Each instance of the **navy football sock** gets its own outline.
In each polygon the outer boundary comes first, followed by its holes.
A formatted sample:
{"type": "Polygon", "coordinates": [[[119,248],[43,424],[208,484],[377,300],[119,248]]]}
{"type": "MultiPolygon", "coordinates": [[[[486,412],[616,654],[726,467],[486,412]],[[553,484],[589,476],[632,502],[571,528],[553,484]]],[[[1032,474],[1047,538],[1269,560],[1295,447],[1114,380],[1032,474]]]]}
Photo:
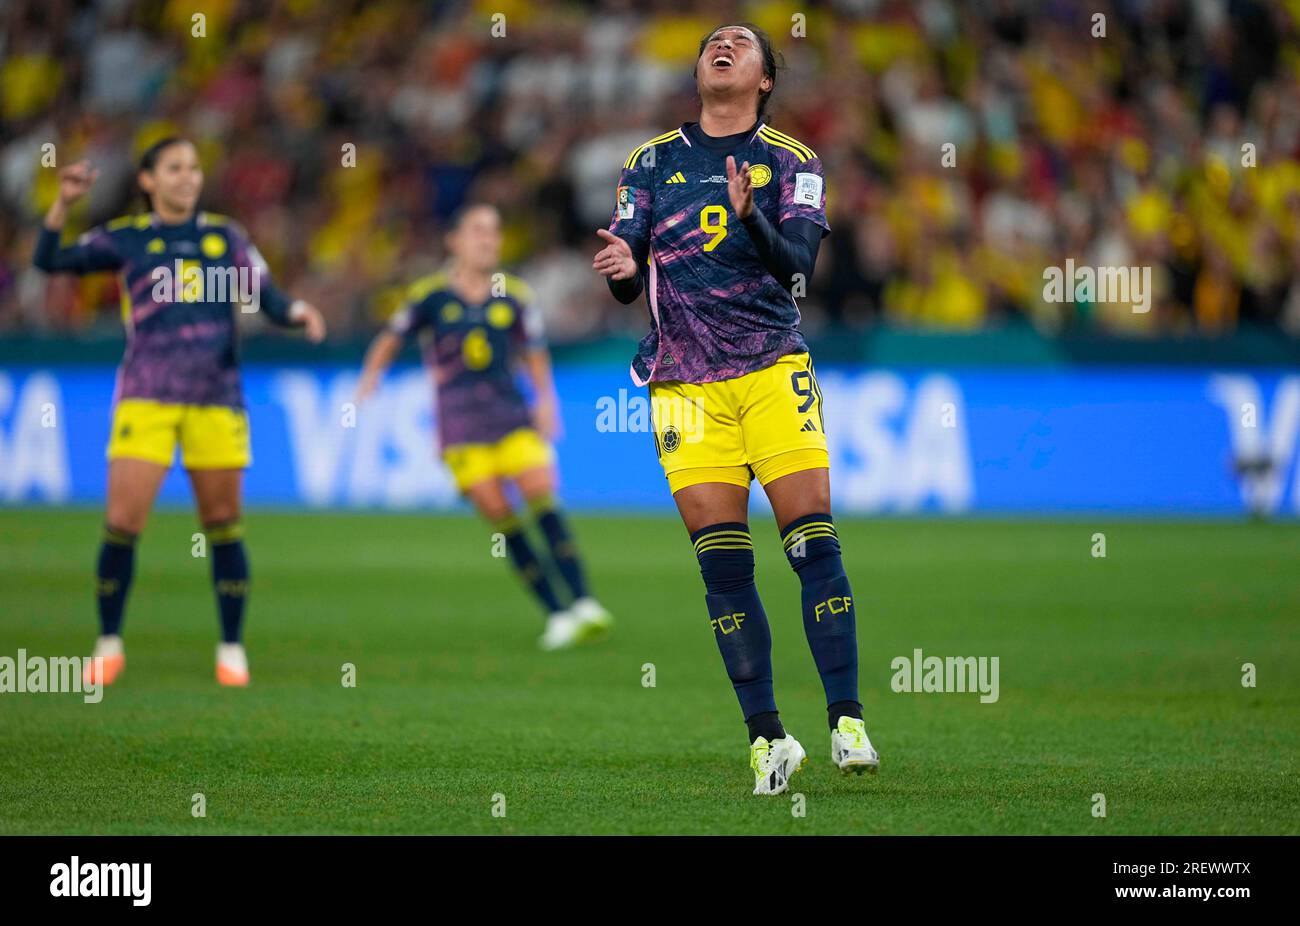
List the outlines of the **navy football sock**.
{"type": "Polygon", "coordinates": [[[101,635],[119,635],[123,621],[125,604],[133,576],[136,535],[106,525],[98,557],[96,573],[96,593],[101,635]]]}
{"type": "Polygon", "coordinates": [[[771,714],[777,726],[771,662],[771,636],[766,616],[755,585],[753,547],[747,525],[736,521],[708,526],[691,535],[706,588],[706,604],[717,643],[740,704],[743,716],[748,720],[762,714],[771,714]]]}
{"type": "Polygon", "coordinates": [[[547,495],[529,501],[529,507],[547,540],[555,566],[570,589],[574,600],[587,597],[588,593],[584,572],[566,521],[552,496],[547,495]]]}
{"type": "Polygon", "coordinates": [[[828,705],[846,702],[859,703],[857,686],[858,664],[855,611],[851,589],[843,568],[838,538],[830,514],[812,514],[797,519],[782,530],[782,540],[789,561],[801,581],[803,618],[807,640],[822,681],[828,705]]]}
{"type": "Polygon", "coordinates": [[[561,605],[541,564],[523,532],[518,519],[511,515],[493,522],[493,529],[504,536],[508,552],[516,570],[549,615],[563,610],[561,605]]]}
{"type": "Polygon", "coordinates": [[[206,526],[205,531],[211,546],[211,575],[217,602],[223,643],[241,643],[242,629],[249,586],[249,565],[242,538],[242,526],[238,521],[206,526]]]}
{"type": "Polygon", "coordinates": [[[746,719],[747,726],[751,744],[761,736],[770,742],[774,740],[783,738],[786,734],[778,714],[774,712],[756,714],[746,719]]]}
{"type": "Polygon", "coordinates": [[[846,716],[856,719],[862,719],[862,705],[856,701],[845,701],[832,702],[827,709],[829,726],[832,731],[836,731],[840,717],[846,716]]]}

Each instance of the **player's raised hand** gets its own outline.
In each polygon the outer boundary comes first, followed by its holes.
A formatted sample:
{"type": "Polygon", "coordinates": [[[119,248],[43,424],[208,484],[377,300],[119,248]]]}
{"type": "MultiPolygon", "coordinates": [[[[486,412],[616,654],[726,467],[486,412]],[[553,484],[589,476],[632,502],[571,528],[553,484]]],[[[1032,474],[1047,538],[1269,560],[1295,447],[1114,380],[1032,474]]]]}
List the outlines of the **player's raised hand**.
{"type": "Polygon", "coordinates": [[[728,194],[732,207],[738,218],[745,219],[749,216],[753,208],[753,189],[749,163],[745,160],[738,171],[733,156],[727,156],[726,166],[728,185],[728,194]]]}
{"type": "Polygon", "coordinates": [[[629,245],[622,239],[606,229],[596,229],[596,234],[608,243],[605,247],[597,252],[593,259],[592,268],[602,275],[617,280],[631,279],[637,272],[636,264],[629,245]]]}
{"type": "Polygon", "coordinates": [[[93,167],[89,160],[83,159],[58,171],[59,189],[59,199],[65,206],[70,205],[84,195],[91,187],[99,174],[98,169],[93,167]]]}
{"type": "Polygon", "coordinates": [[[58,194],[48,209],[44,221],[44,228],[57,231],[62,229],[70,206],[90,189],[100,172],[84,159],[59,170],[58,175],[58,194]]]}

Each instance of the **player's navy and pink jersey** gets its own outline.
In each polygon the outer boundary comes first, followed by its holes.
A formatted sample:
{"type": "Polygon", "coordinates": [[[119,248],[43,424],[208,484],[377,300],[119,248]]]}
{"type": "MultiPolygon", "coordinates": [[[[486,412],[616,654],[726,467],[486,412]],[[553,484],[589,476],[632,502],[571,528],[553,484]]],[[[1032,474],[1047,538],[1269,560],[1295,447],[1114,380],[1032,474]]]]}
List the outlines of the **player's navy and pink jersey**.
{"type": "Polygon", "coordinates": [[[738,170],[745,160],[753,167],[754,202],[775,229],[792,217],[809,219],[828,233],[822,165],[815,153],[797,141],[761,124],[747,135],[718,140],[703,134],[696,123],[689,123],[643,144],[627,159],[620,178],[610,231],[627,241],[639,266],[648,265],[646,288],[652,325],[632,363],[632,376],[639,386],[651,381],[711,382],[737,377],[769,366],[783,355],[808,350],[798,328],[800,313],[791,293],[766,270],[750,238],[731,207],[727,191],[726,158],[733,155],[738,170]]]}
{"type": "Polygon", "coordinates": [[[121,278],[123,319],[128,343],[118,377],[117,398],[145,399],[168,403],[242,408],[244,403],[238,364],[237,316],[248,294],[273,322],[287,324],[289,300],[272,285],[264,260],[237,222],[209,213],[198,213],[182,224],[164,224],[153,213],[118,219],[84,233],[73,246],[59,247],[59,233],[43,229],[34,260],[37,267],[52,272],[87,273],[118,270],[121,278]]]}
{"type": "Polygon", "coordinates": [[[435,382],[439,439],[443,448],[468,443],[494,443],[517,428],[532,425],[529,405],[517,381],[517,366],[524,350],[543,345],[542,328],[529,287],[516,277],[504,276],[502,293],[473,304],[451,287],[447,272],[436,273],[417,281],[409,289],[406,301],[389,323],[388,329],[406,341],[419,334],[423,359],[435,382]]]}

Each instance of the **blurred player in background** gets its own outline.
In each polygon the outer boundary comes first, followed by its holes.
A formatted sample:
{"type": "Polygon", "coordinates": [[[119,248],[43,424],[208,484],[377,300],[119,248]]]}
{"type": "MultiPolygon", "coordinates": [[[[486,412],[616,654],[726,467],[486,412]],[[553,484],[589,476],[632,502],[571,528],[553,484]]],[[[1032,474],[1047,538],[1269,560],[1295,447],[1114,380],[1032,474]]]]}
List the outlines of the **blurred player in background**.
{"type": "Polygon", "coordinates": [[[694,70],[702,107],[700,120],[651,139],[632,152],[621,173],[612,224],[596,233],[608,243],[592,261],[621,303],[630,303],[646,290],[652,321],[631,368],[636,383],[649,386],[658,455],[700,563],[711,626],[749,729],[756,794],[780,794],[806,759],[805,750],[781,725],[773,690],[770,629],[754,582],[754,555],[747,520],[750,481],[757,476],[771,503],[789,561],[801,580],[804,629],[826,693],[834,763],[845,772],[875,771],[879,759],[867,736],[858,699],[855,608],[830,511],[829,466],[821,399],[792,292],[811,278],[821,237],[828,234],[821,162],[807,146],[765,124],[763,118],[779,65],[767,36],[755,26],[722,26],[701,40],[694,70]]]}
{"type": "Polygon", "coordinates": [[[358,404],[371,394],[406,342],[417,335],[424,335],[423,358],[436,384],[437,419],[442,455],[463,495],[505,540],[512,563],[548,615],[539,644],[543,650],[559,650],[604,636],[612,627],[612,617],[590,593],[577,548],[556,498],[557,475],[552,441],[558,434],[559,420],[550,362],[530,289],[520,279],[498,271],[502,243],[501,219],[495,207],[479,204],[464,207],[450,222],[446,241],[451,259],[444,269],[412,284],[405,303],[368,350],[358,389],[358,404]],[[573,600],[566,608],[528,540],[507,491],[512,482],[549,544],[551,559],[573,600]],[[515,377],[522,364],[533,386],[534,403],[531,409],[515,377]]]}
{"type": "Polygon", "coordinates": [[[120,627],[134,571],[134,548],[179,445],[211,552],[211,574],[222,629],[216,664],[217,681],[228,686],[247,686],[250,674],[242,636],[250,572],[240,524],[243,469],[251,463],[249,433],[238,365],[236,313],[251,303],[278,326],[303,326],[309,339],[317,343],[326,335],[324,319],[310,303],[291,301],[272,285],[265,263],[243,229],[228,218],[197,210],[204,174],[193,143],[173,136],[155,143],[141,157],[137,179],[151,206],[148,213],[113,220],[82,235],[74,245],[62,247],[59,240],[69,207],[90,189],[98,173],[84,160],[60,171],[58,196],[46,214],[34,257],[35,266],[47,272],[119,272],[127,347],[119,372],[108,456],[109,464],[105,530],[95,577],[101,632],[93,653],[103,661],[87,665],[87,680],[111,684],[126,664],[120,627]]]}

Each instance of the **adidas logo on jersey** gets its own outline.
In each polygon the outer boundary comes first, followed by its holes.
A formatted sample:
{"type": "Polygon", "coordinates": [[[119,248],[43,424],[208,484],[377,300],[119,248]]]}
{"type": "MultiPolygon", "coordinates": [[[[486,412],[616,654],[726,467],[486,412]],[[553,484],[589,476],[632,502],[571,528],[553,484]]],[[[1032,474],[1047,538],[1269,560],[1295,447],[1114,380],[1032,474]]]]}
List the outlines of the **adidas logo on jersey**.
{"type": "Polygon", "coordinates": [[[801,432],[816,432],[818,429],[810,419],[806,419],[803,425],[800,429],[801,432]]]}
{"type": "Polygon", "coordinates": [[[665,182],[668,184],[678,184],[687,182],[683,174],[679,171],[670,176],[665,182]]]}

